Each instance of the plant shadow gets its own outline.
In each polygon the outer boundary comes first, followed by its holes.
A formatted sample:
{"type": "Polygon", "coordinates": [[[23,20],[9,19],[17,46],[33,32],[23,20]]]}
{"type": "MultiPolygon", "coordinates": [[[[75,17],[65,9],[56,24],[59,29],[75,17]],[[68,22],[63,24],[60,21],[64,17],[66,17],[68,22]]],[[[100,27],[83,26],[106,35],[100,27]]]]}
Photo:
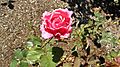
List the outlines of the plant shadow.
{"type": "Polygon", "coordinates": [[[52,53],[54,56],[53,55],[53,60],[55,63],[59,62],[61,57],[62,57],[64,52],[62,48],[57,47],[53,47],[52,49],[52,53]]]}

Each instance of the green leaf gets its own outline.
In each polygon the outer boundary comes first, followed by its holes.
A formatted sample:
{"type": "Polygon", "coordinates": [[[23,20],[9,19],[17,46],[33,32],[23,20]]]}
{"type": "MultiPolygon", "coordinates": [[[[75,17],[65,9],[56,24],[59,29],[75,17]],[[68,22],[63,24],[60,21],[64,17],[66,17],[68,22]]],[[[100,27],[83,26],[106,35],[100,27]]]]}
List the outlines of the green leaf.
{"type": "Polygon", "coordinates": [[[55,64],[52,60],[52,54],[53,53],[49,52],[45,55],[41,56],[41,61],[40,59],[41,67],[56,67],[56,62],[55,64]]]}
{"type": "Polygon", "coordinates": [[[64,67],[72,67],[72,64],[68,63],[64,63],[63,66],[64,67]]]}
{"type": "Polygon", "coordinates": [[[42,49],[42,51],[43,49],[45,53],[50,52],[52,52],[52,48],[48,42],[42,49]]]}
{"type": "Polygon", "coordinates": [[[117,57],[118,56],[120,56],[120,51],[119,49],[117,57]]]}
{"type": "Polygon", "coordinates": [[[26,50],[24,50],[22,51],[23,57],[27,57],[28,51],[26,50]]]}
{"type": "Polygon", "coordinates": [[[19,67],[28,67],[28,63],[26,62],[21,61],[19,65],[21,66],[19,67]]]}
{"type": "Polygon", "coordinates": [[[45,53],[41,51],[37,52],[39,51],[29,51],[27,55],[27,59],[31,62],[32,60],[32,62],[36,61],[40,59],[40,56],[44,54],[45,53]]]}
{"type": "Polygon", "coordinates": [[[35,40],[32,42],[36,45],[41,45],[40,41],[35,40]]]}
{"type": "Polygon", "coordinates": [[[94,12],[95,17],[99,18],[101,15],[99,12],[94,12]]]}
{"type": "Polygon", "coordinates": [[[10,67],[17,67],[17,60],[12,60],[11,64],[10,62],[10,67]]]}
{"type": "Polygon", "coordinates": [[[32,48],[34,46],[32,42],[30,41],[29,41],[25,44],[27,44],[27,48],[32,48]]]}
{"type": "Polygon", "coordinates": [[[21,49],[17,49],[16,51],[15,49],[15,58],[20,60],[21,58],[22,60],[23,56],[21,49]]]}
{"type": "Polygon", "coordinates": [[[117,40],[114,35],[110,32],[102,32],[102,39],[99,41],[102,43],[109,43],[113,45],[117,45],[117,40]]]}
{"type": "Polygon", "coordinates": [[[109,60],[113,59],[112,58],[110,54],[109,54],[105,57],[109,60]]]}
{"type": "Polygon", "coordinates": [[[31,36],[29,41],[30,41],[35,45],[41,45],[41,41],[39,37],[33,36],[31,36]]]}
{"type": "Polygon", "coordinates": [[[111,51],[110,55],[113,57],[115,57],[119,54],[117,52],[113,51],[111,51]]]}

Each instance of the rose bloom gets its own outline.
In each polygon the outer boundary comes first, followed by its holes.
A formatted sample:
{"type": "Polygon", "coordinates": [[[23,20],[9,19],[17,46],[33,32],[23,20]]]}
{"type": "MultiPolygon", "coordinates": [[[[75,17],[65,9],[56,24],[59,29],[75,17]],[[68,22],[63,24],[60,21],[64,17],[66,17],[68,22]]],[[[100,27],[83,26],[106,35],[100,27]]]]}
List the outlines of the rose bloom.
{"type": "Polygon", "coordinates": [[[58,8],[60,9],[56,9],[52,12],[47,12],[46,10],[43,14],[42,21],[43,19],[42,24],[40,27],[40,31],[42,32],[42,36],[45,40],[46,39],[54,37],[57,39],[64,38],[68,38],[72,30],[71,24],[72,26],[72,20],[71,16],[73,13],[74,12],[67,10],[69,9],[62,9],[58,8]]]}

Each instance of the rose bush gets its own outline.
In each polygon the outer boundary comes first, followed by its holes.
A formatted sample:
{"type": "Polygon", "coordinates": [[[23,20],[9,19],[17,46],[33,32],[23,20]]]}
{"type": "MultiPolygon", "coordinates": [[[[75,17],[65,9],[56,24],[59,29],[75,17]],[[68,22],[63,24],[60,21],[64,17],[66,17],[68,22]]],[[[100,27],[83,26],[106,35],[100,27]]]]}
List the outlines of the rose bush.
{"type": "Polygon", "coordinates": [[[71,16],[73,13],[74,12],[67,10],[69,9],[56,9],[52,12],[47,12],[46,10],[43,14],[42,21],[43,19],[42,24],[40,27],[40,31],[42,32],[42,36],[45,40],[46,39],[54,37],[58,39],[63,38],[68,38],[72,30],[71,24],[72,26],[72,20],[71,16]]]}

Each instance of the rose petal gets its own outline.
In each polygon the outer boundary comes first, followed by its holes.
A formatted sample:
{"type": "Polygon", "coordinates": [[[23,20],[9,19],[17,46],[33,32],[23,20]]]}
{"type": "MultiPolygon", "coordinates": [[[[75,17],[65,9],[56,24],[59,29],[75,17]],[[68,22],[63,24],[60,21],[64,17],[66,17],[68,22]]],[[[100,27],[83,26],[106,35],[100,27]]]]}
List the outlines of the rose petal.
{"type": "Polygon", "coordinates": [[[59,33],[61,33],[61,35],[65,35],[63,34],[67,33],[68,30],[65,28],[63,27],[59,29],[59,33]]]}
{"type": "Polygon", "coordinates": [[[52,14],[50,18],[50,21],[53,22],[54,20],[55,19],[59,17],[60,15],[60,13],[56,12],[52,13],[52,14]]]}
{"type": "Polygon", "coordinates": [[[55,35],[55,39],[56,37],[59,41],[61,34],[60,33],[56,33],[55,35]]]}
{"type": "Polygon", "coordinates": [[[53,34],[51,34],[45,31],[44,26],[45,25],[41,25],[40,27],[40,31],[43,33],[41,34],[44,39],[47,39],[53,37],[53,34]]]}
{"type": "Polygon", "coordinates": [[[61,19],[59,17],[55,19],[54,20],[52,23],[52,27],[54,28],[58,28],[63,25],[60,24],[63,24],[59,22],[61,22],[61,19]]]}
{"type": "Polygon", "coordinates": [[[51,16],[51,13],[46,11],[43,13],[43,15],[42,19],[45,20],[49,20],[51,16]]]}
{"type": "Polygon", "coordinates": [[[68,38],[70,34],[71,33],[67,33],[64,35],[59,36],[62,38],[68,38]]]}
{"type": "Polygon", "coordinates": [[[66,17],[67,16],[71,17],[73,13],[73,12],[68,10],[67,8],[65,9],[64,9],[58,8],[60,9],[56,9],[52,12],[59,12],[64,15],[61,15],[66,17]]]}

